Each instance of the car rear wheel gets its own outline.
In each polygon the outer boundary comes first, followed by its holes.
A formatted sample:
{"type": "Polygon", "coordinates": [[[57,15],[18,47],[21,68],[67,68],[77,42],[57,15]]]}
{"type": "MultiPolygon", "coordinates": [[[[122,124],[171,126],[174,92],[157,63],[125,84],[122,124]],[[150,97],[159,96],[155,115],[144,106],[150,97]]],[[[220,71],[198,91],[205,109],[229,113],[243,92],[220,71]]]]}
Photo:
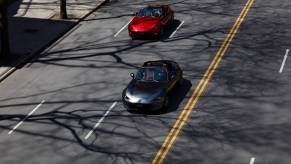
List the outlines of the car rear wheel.
{"type": "Polygon", "coordinates": [[[183,78],[182,78],[178,81],[178,85],[181,86],[183,85],[183,78]]]}

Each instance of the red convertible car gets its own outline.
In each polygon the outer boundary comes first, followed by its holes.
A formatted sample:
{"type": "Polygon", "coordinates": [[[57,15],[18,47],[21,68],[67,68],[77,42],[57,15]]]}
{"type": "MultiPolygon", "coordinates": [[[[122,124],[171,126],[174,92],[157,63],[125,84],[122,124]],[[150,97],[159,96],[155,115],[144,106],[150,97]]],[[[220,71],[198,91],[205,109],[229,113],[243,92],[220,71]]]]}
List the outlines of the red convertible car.
{"type": "Polygon", "coordinates": [[[164,33],[165,28],[169,25],[174,21],[174,13],[172,9],[171,9],[169,5],[150,5],[144,8],[143,8],[138,12],[137,12],[135,16],[129,24],[128,27],[128,31],[131,38],[134,39],[140,37],[145,37],[147,36],[156,38],[162,36],[164,33]]]}

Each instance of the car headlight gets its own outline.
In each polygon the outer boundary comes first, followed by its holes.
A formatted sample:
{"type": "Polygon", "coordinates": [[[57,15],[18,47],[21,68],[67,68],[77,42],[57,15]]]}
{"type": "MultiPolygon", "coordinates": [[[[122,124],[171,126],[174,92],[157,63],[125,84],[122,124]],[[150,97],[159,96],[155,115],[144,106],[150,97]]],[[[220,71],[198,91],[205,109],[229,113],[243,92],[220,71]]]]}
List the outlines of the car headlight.
{"type": "Polygon", "coordinates": [[[124,97],[125,100],[130,102],[135,103],[139,102],[140,99],[127,93],[124,97]]]}
{"type": "Polygon", "coordinates": [[[135,29],[131,26],[129,26],[128,29],[129,31],[133,31],[135,29]]]}

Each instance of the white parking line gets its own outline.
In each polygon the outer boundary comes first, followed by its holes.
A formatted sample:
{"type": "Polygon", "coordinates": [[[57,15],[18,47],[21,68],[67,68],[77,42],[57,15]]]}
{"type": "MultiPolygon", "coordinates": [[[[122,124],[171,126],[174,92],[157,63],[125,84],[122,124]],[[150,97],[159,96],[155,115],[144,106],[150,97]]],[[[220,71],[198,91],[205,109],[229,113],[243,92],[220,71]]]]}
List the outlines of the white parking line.
{"type": "Polygon", "coordinates": [[[184,23],[184,21],[182,21],[178,27],[176,29],[170,36],[169,38],[172,38],[178,30],[180,27],[181,29],[181,27],[184,23]]]}
{"type": "Polygon", "coordinates": [[[287,59],[289,51],[289,49],[287,49],[283,60],[280,68],[279,73],[282,73],[287,59]]]}
{"type": "Polygon", "coordinates": [[[129,24],[133,19],[133,17],[129,22],[122,27],[114,36],[114,37],[118,37],[116,36],[123,31],[129,24]]]}
{"type": "Polygon", "coordinates": [[[9,135],[13,133],[13,131],[17,129],[23,122],[37,110],[45,101],[46,100],[42,100],[41,103],[36,106],[28,115],[15,126],[14,127],[13,129],[8,132],[9,135]]]}
{"type": "Polygon", "coordinates": [[[102,117],[95,125],[91,131],[85,136],[85,140],[87,140],[90,136],[101,123],[113,108],[116,106],[117,102],[114,102],[102,117]]]}
{"type": "Polygon", "coordinates": [[[252,156],[250,163],[250,164],[254,164],[255,160],[254,156],[253,158],[252,156]]]}

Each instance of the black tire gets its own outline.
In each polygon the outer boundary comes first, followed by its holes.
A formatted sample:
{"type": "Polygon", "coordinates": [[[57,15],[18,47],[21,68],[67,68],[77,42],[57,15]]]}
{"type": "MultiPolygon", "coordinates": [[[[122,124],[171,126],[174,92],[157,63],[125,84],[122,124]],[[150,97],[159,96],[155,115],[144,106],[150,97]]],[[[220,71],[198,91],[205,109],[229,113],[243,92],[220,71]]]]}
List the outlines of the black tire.
{"type": "Polygon", "coordinates": [[[172,25],[174,22],[174,13],[171,18],[170,24],[172,25]]]}
{"type": "Polygon", "coordinates": [[[185,80],[181,79],[177,81],[174,87],[175,90],[179,89],[182,85],[183,87],[183,81],[185,80]]]}
{"type": "Polygon", "coordinates": [[[166,110],[168,108],[169,104],[169,99],[168,94],[165,98],[163,106],[163,109],[166,110]]]}
{"type": "Polygon", "coordinates": [[[159,37],[163,37],[164,35],[164,28],[165,27],[161,26],[159,37]]]}
{"type": "Polygon", "coordinates": [[[181,86],[183,85],[183,81],[184,81],[182,77],[178,82],[178,85],[181,86]]]}
{"type": "Polygon", "coordinates": [[[182,86],[184,81],[183,76],[183,72],[181,72],[179,82],[178,80],[178,85],[181,86],[182,86]]]}

